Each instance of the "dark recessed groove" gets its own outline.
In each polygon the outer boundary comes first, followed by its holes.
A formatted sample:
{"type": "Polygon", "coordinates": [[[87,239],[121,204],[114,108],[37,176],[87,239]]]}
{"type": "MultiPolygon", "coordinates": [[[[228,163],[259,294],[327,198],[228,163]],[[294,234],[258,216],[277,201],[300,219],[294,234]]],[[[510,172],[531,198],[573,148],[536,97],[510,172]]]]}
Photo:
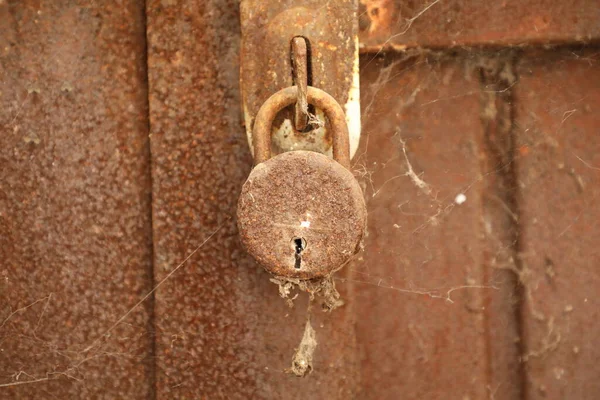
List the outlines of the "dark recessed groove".
{"type": "MultiPolygon", "coordinates": [[[[484,127],[483,148],[487,164],[492,170],[482,172],[494,174],[490,184],[484,188],[484,213],[490,213],[495,223],[502,231],[495,239],[500,241],[498,248],[490,247],[492,252],[505,248],[508,254],[504,254],[503,260],[508,263],[500,273],[505,275],[512,290],[511,297],[517,300],[512,309],[516,332],[519,338],[513,351],[518,359],[512,361],[516,367],[515,377],[519,381],[514,383],[521,399],[527,399],[527,380],[525,366],[521,361],[525,348],[525,336],[522,311],[524,302],[524,289],[520,281],[520,272],[522,268],[520,261],[521,242],[518,175],[518,163],[516,150],[517,132],[515,120],[516,104],[514,89],[518,82],[516,67],[519,53],[507,49],[504,51],[482,56],[479,70],[482,93],[482,119],[484,127]],[[506,211],[497,211],[500,204],[506,211]]],[[[488,357],[492,357],[491,343],[488,344],[488,357]]],[[[491,264],[485,273],[492,275],[491,264]]],[[[490,377],[492,359],[488,359],[490,377]]],[[[486,319],[494,318],[486,313],[486,319]]],[[[488,329],[488,342],[491,337],[488,329]]],[[[487,325],[492,323],[488,320],[487,325]]]]}

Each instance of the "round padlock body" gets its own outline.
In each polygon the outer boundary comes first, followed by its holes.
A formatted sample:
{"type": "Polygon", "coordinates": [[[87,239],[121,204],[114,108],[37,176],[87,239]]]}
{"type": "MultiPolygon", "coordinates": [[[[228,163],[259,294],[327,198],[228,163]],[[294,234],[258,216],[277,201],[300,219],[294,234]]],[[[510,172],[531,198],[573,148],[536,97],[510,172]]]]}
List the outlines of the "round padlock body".
{"type": "Polygon", "coordinates": [[[322,154],[308,151],[293,151],[280,154],[257,165],[252,171],[242,189],[237,213],[240,236],[247,251],[265,268],[274,275],[288,278],[309,279],[324,277],[343,266],[359,249],[365,231],[367,211],[361,189],[351,172],[335,161],[322,154]]]}

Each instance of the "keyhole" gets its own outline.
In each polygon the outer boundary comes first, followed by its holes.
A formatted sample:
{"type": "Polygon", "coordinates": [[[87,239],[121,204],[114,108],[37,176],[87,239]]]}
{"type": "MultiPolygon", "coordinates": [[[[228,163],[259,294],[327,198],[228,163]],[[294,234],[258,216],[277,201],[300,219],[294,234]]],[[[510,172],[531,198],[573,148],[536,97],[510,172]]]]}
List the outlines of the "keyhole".
{"type": "Polygon", "coordinates": [[[295,252],[295,269],[300,269],[301,267],[301,263],[302,253],[306,247],[306,242],[304,238],[294,238],[292,241],[295,252]]]}

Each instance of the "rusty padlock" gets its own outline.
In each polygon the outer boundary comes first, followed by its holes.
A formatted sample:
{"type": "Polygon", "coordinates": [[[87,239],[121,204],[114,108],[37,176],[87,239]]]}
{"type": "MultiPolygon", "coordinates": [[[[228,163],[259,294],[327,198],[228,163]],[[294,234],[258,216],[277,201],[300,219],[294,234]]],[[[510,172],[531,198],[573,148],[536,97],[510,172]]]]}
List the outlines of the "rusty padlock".
{"type": "Polygon", "coordinates": [[[297,88],[292,86],[275,93],[261,106],[254,123],[253,140],[255,166],[242,188],[237,211],[238,226],[242,242],[247,251],[268,271],[277,277],[304,279],[322,278],[341,268],[359,249],[365,231],[367,211],[361,188],[350,170],[350,158],[348,130],[343,111],[335,99],[325,92],[313,87],[308,87],[307,98],[309,103],[323,110],[332,127],[333,154],[335,161],[322,154],[309,151],[290,151],[271,158],[270,146],[272,121],[279,111],[295,102],[297,98],[297,88]]]}

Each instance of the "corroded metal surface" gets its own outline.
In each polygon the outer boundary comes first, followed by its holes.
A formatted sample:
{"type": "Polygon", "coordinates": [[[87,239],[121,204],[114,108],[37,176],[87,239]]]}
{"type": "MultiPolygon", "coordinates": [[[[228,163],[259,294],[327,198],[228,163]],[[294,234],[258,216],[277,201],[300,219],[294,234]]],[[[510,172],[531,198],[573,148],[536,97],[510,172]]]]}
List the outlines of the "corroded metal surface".
{"type": "Polygon", "coordinates": [[[115,325],[152,287],[149,154],[147,131],[144,7],[139,1],[120,2],[48,1],[0,1],[0,399],[88,399],[111,398],[150,399],[153,391],[152,336],[149,332],[152,303],[144,303],[119,324],[115,325]]]}
{"type": "MultiPolygon", "coordinates": [[[[333,97],[327,93],[319,89],[309,86],[307,89],[307,99],[308,103],[319,107],[326,115],[330,125],[333,158],[339,163],[346,168],[350,169],[350,154],[349,135],[344,113],[341,107],[333,97]]],[[[254,154],[255,164],[263,162],[267,160],[271,157],[271,128],[275,117],[283,108],[294,103],[297,99],[298,87],[292,86],[275,93],[267,99],[258,111],[253,130],[254,144],[254,154]]]]}
{"type": "Polygon", "coordinates": [[[596,48],[584,52],[567,50],[551,53],[533,52],[518,64],[519,83],[516,87],[517,103],[518,161],[522,235],[519,262],[519,276],[524,288],[525,301],[522,307],[524,339],[524,358],[527,374],[527,399],[552,399],[557,398],[600,399],[600,375],[598,339],[600,335],[600,276],[598,272],[600,263],[600,137],[597,130],[600,125],[600,60],[596,48]]]}
{"type": "Polygon", "coordinates": [[[257,165],[242,188],[237,213],[239,229],[243,244],[251,255],[273,275],[288,278],[310,279],[328,276],[341,267],[357,252],[365,231],[366,219],[366,208],[361,189],[351,172],[338,163],[319,153],[304,151],[295,151],[283,153],[257,165]]]}
{"type": "Polygon", "coordinates": [[[449,57],[441,61],[424,58],[380,57],[364,56],[361,88],[365,124],[362,143],[355,168],[363,171],[369,217],[365,248],[358,259],[349,263],[349,278],[356,285],[357,339],[361,347],[361,399],[482,399],[491,398],[509,400],[519,398],[519,370],[514,368],[517,322],[511,301],[514,291],[513,282],[498,274],[489,254],[497,254],[500,245],[489,246],[498,232],[487,231],[488,226],[501,229],[482,205],[493,192],[495,163],[482,163],[488,156],[484,143],[482,95],[485,91],[479,81],[478,67],[467,59],[449,57]],[[500,365],[490,357],[503,352],[513,356],[500,365]]]}
{"type": "Polygon", "coordinates": [[[308,55],[307,40],[302,37],[296,37],[292,40],[291,47],[291,53],[294,85],[298,88],[296,102],[294,106],[294,119],[295,129],[298,131],[304,131],[307,127],[309,116],[307,95],[308,77],[308,55]]]}
{"type": "MultiPolygon", "coordinates": [[[[312,374],[301,380],[284,374],[306,322],[303,299],[291,310],[279,297],[267,274],[245,254],[238,240],[234,214],[239,191],[252,165],[239,114],[238,77],[239,3],[227,0],[218,2],[153,0],[148,3],[154,195],[154,242],[157,280],[163,278],[218,228],[222,228],[156,294],[156,358],[152,354],[149,328],[150,303],[144,303],[120,324],[114,325],[151,287],[148,155],[145,116],[143,7],[134,1],[115,6],[86,2],[0,2],[0,383],[1,398],[149,398],[156,386],[157,398],[398,398],[478,398],[511,399],[523,397],[515,352],[517,322],[512,309],[519,298],[509,274],[515,273],[524,289],[522,309],[526,398],[598,398],[598,273],[598,167],[598,59],[594,51],[527,54],[517,69],[518,82],[479,86],[477,67],[454,59],[413,61],[365,59],[364,86],[368,135],[353,168],[363,172],[371,220],[366,252],[335,280],[347,304],[330,315],[313,314],[318,343],[312,374]],[[504,162],[518,163],[516,186],[500,177],[504,162]],[[513,156],[501,137],[513,129],[520,136],[513,156]],[[521,210],[502,196],[507,190],[521,192],[521,210]],[[509,230],[521,225],[522,238],[516,243],[509,230]],[[154,386],[152,362],[157,364],[158,380],[154,386]],[[504,111],[509,101],[518,113],[504,111]],[[479,110],[477,117],[464,110],[479,110]]],[[[584,33],[595,2],[576,3],[563,13],[566,24],[572,9],[585,14],[571,28],[584,33]]],[[[412,22],[413,27],[436,7],[454,3],[442,1],[422,4],[429,9],[412,22]]]]}
{"type": "MultiPolygon", "coordinates": [[[[300,296],[293,310],[279,297],[277,286],[269,282],[270,275],[247,255],[240,243],[235,220],[236,205],[241,188],[251,169],[252,160],[241,119],[241,102],[239,96],[239,3],[230,0],[211,2],[200,0],[181,2],[154,0],[147,2],[151,133],[154,194],[153,198],[155,266],[156,280],[162,279],[215,230],[222,227],[193,257],[156,292],[156,328],[157,398],[299,399],[316,398],[354,398],[356,393],[358,365],[351,303],[331,313],[313,313],[312,324],[316,331],[318,346],[314,354],[314,372],[302,380],[284,373],[301,338],[306,321],[306,299],[300,296]]],[[[341,288],[343,299],[352,298],[351,287],[341,288]]]]}
{"type": "MultiPolygon", "coordinates": [[[[273,1],[253,0],[243,0],[241,4],[242,45],[240,50],[241,66],[241,89],[247,133],[250,139],[254,119],[260,107],[270,95],[293,84],[290,44],[294,37],[301,36],[309,40],[309,85],[322,89],[333,96],[345,109],[350,132],[351,154],[355,152],[360,134],[360,116],[358,74],[358,41],[357,4],[356,0],[340,0],[324,2],[320,0],[277,0],[273,1]]],[[[311,150],[326,153],[331,151],[331,135],[328,124],[310,132],[299,132],[294,129],[293,107],[289,107],[275,120],[272,146],[275,153],[292,150],[311,150]]],[[[317,116],[323,121],[323,115],[317,111],[317,116]]]]}
{"type": "Polygon", "coordinates": [[[361,52],[376,52],[386,48],[400,50],[413,47],[443,47],[481,45],[512,45],[587,42],[600,39],[600,2],[593,0],[558,1],[554,0],[516,0],[494,1],[468,0],[419,0],[415,1],[395,0],[360,0],[360,34],[361,52]]]}

